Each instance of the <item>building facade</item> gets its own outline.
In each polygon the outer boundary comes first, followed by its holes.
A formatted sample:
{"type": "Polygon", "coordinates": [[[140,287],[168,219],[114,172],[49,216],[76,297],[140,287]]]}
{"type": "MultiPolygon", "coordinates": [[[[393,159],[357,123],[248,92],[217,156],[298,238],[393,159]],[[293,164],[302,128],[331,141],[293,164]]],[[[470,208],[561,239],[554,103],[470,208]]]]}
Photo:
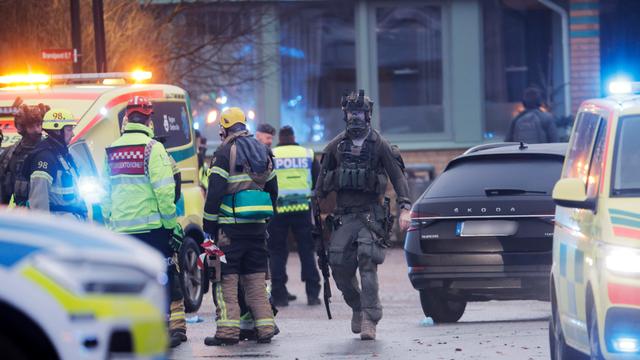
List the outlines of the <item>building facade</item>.
{"type": "MultiPolygon", "coordinates": [[[[295,129],[298,141],[319,149],[344,128],[339,99],[346,90],[363,89],[374,101],[373,126],[401,148],[408,163],[433,163],[439,171],[453,157],[474,145],[502,140],[511,120],[521,109],[520,101],[524,88],[537,85],[544,93],[547,109],[559,118],[569,117],[584,99],[600,96],[602,92],[600,48],[600,13],[602,8],[614,0],[434,0],[412,1],[301,1],[270,2],[261,15],[267,19],[257,35],[261,46],[245,45],[240,55],[264,58],[258,79],[235,96],[226,96],[223,106],[240,106],[252,112],[252,122],[268,122],[277,128],[288,124],[295,129]]],[[[208,127],[203,116],[200,125],[209,139],[217,138],[217,126],[208,127]]],[[[219,19],[213,15],[221,11],[219,6],[196,14],[201,19],[219,19]]],[[[230,89],[222,89],[227,94],[235,93],[230,89]]]]}

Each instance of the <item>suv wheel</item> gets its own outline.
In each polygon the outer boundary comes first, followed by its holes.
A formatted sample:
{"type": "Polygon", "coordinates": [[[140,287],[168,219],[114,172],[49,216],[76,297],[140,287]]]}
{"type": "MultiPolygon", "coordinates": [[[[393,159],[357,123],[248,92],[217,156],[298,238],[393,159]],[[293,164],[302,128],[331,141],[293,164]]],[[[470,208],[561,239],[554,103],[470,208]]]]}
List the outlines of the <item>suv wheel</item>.
{"type": "Polygon", "coordinates": [[[596,309],[592,301],[589,318],[589,332],[590,354],[590,360],[600,360],[604,359],[602,354],[600,345],[599,340],[599,335],[597,317],[596,309]]]}
{"type": "Polygon", "coordinates": [[[205,278],[204,271],[198,268],[197,263],[200,252],[200,248],[196,242],[190,237],[186,236],[183,241],[179,256],[180,276],[180,282],[184,298],[185,312],[194,312],[198,310],[202,302],[204,290],[203,283],[205,278]]]}
{"type": "Polygon", "coordinates": [[[0,334],[0,352],[3,356],[3,358],[19,360],[24,360],[28,359],[24,352],[18,347],[8,338],[0,334]]]}
{"type": "Polygon", "coordinates": [[[425,316],[431,317],[435,323],[450,323],[457,322],[462,316],[465,310],[467,302],[465,301],[455,301],[446,298],[442,292],[433,290],[420,290],[420,302],[425,316]]]}

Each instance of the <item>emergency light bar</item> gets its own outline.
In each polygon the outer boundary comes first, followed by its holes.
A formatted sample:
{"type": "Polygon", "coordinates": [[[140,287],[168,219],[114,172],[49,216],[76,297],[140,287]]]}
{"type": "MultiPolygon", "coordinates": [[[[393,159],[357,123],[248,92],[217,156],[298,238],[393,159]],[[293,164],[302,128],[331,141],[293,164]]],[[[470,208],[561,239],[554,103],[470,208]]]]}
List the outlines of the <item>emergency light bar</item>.
{"type": "Polygon", "coordinates": [[[614,80],[609,83],[608,88],[608,92],[613,95],[633,94],[640,92],[640,82],[635,82],[627,80],[614,80]]]}
{"type": "Polygon", "coordinates": [[[0,76],[0,84],[10,85],[13,84],[42,84],[49,83],[50,79],[49,75],[43,74],[17,74],[13,75],[0,76]]]}
{"type": "Polygon", "coordinates": [[[52,75],[42,74],[20,74],[0,76],[0,85],[32,85],[56,83],[92,83],[101,81],[106,82],[117,80],[136,82],[143,82],[152,78],[152,73],[148,71],[135,71],[131,72],[90,73],[72,74],[56,74],[52,75]]]}
{"type": "Polygon", "coordinates": [[[112,79],[119,79],[132,80],[136,82],[139,82],[151,79],[153,73],[146,71],[135,71],[133,72],[121,72],[99,73],[68,74],[51,75],[51,80],[54,82],[62,82],[66,81],[75,82],[85,82],[112,79]]]}

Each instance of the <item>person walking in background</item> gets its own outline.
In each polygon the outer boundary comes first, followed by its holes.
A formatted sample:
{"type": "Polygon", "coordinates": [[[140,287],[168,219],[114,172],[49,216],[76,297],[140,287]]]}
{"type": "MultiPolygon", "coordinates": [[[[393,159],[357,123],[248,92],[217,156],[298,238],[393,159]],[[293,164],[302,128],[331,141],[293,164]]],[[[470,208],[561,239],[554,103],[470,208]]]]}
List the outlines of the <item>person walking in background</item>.
{"type": "Polygon", "coordinates": [[[505,139],[506,142],[524,142],[529,144],[542,143],[550,143],[557,142],[558,138],[555,120],[553,115],[541,109],[542,103],[542,98],[541,91],[535,87],[530,87],[524,90],[522,103],[525,109],[513,119],[505,139]]]}

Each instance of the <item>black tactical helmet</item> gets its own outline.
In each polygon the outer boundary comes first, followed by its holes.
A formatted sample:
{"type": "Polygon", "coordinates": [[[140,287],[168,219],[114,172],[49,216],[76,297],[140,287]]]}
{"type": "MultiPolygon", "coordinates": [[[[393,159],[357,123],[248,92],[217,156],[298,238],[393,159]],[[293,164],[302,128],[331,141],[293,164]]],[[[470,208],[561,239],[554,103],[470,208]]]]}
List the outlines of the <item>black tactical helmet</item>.
{"type": "Polygon", "coordinates": [[[346,113],[353,111],[364,111],[367,121],[370,121],[373,109],[373,101],[369,97],[365,96],[365,93],[363,89],[360,89],[357,93],[354,91],[349,94],[345,94],[341,99],[341,106],[346,118],[346,113]]]}

